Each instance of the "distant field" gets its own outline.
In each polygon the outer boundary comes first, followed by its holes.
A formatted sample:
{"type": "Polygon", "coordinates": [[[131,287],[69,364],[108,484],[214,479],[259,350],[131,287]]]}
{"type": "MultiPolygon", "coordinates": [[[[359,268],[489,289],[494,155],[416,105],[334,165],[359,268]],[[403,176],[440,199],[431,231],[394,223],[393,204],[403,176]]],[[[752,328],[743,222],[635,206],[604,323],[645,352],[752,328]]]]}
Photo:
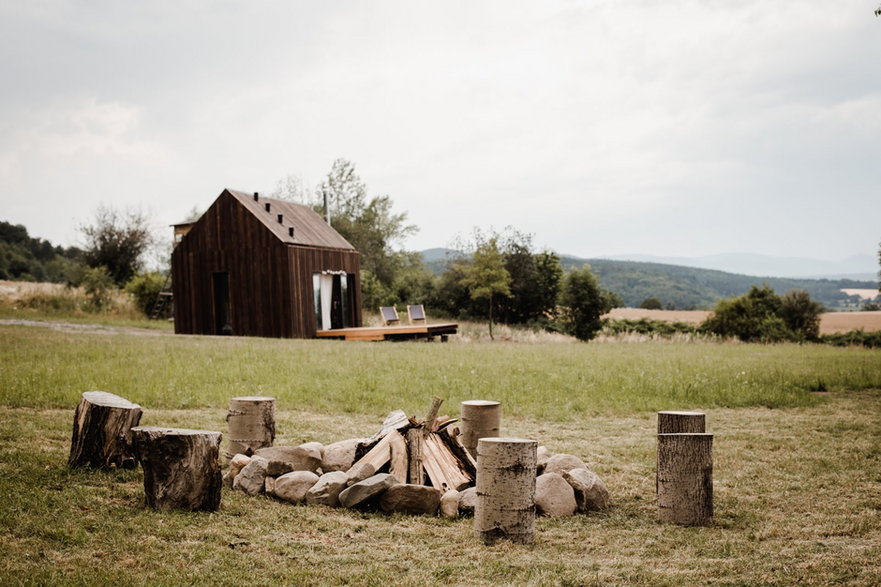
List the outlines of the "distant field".
{"type": "Polygon", "coordinates": [[[848,288],[840,290],[850,296],[856,295],[866,300],[872,300],[879,296],[879,292],[878,289],[867,289],[848,288]]]}
{"type": "MultiPolygon", "coordinates": [[[[881,331],[881,312],[831,312],[822,314],[820,330],[821,334],[832,334],[846,332],[853,330],[862,329],[867,332],[881,331]]],[[[673,322],[681,322],[697,324],[704,321],[711,312],[707,311],[682,311],[648,310],[632,308],[615,308],[606,316],[613,319],[624,319],[637,320],[643,318],[673,322]]]]}

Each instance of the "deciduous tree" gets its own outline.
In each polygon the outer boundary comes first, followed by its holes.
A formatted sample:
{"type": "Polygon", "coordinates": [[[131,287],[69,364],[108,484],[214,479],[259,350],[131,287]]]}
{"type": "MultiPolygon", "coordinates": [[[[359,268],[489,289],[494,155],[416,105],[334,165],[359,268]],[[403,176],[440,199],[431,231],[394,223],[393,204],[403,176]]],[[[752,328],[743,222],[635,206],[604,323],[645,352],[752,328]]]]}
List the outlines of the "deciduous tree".
{"type": "Polygon", "coordinates": [[[604,291],[588,265],[569,273],[564,278],[560,299],[560,321],[564,331],[583,341],[588,341],[594,338],[603,326],[601,316],[609,311],[614,307],[617,296],[604,291]]]}
{"type": "Polygon", "coordinates": [[[478,300],[484,299],[488,301],[488,314],[490,339],[494,341],[493,330],[493,300],[498,296],[507,297],[511,295],[511,277],[504,265],[504,260],[499,248],[497,238],[492,237],[480,244],[474,252],[471,262],[466,268],[462,284],[469,292],[471,299],[478,300]]]}
{"type": "Polygon", "coordinates": [[[86,264],[93,268],[105,267],[116,286],[122,286],[142,269],[146,253],[154,242],[147,215],[143,212],[130,210],[123,212],[101,205],[97,210],[92,224],[80,226],[80,230],[85,240],[83,255],[86,264]]]}

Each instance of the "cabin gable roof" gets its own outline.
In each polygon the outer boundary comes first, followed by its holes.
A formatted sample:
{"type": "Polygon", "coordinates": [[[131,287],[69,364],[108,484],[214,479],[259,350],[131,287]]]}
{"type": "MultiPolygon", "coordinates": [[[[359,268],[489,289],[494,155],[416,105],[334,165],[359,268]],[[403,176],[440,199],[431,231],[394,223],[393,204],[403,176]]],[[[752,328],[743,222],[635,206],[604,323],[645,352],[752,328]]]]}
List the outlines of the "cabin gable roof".
{"type": "Polygon", "coordinates": [[[287,245],[307,246],[355,251],[354,247],[334,229],[324,221],[322,217],[309,207],[281,200],[260,196],[255,200],[255,195],[229,189],[223,190],[236,200],[247,210],[280,241],[287,245]],[[290,235],[290,227],[294,228],[294,235],[290,235]],[[283,220],[279,223],[279,214],[283,220]],[[269,211],[265,210],[269,203],[269,211]]]}

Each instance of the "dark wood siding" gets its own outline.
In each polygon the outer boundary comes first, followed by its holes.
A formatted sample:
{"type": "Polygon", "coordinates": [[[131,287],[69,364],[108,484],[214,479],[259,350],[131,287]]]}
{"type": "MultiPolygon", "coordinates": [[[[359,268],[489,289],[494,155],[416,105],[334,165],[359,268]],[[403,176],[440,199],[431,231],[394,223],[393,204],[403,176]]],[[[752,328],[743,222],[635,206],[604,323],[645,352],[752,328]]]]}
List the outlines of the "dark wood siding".
{"type": "Polygon", "coordinates": [[[216,334],[213,275],[220,272],[228,273],[230,310],[232,334],[243,336],[288,337],[315,337],[316,327],[313,306],[312,274],[326,270],[343,271],[356,275],[353,297],[353,324],[361,325],[360,300],[360,262],[358,253],[348,250],[289,245],[282,242],[244,206],[228,193],[224,192],[176,247],[172,255],[173,286],[175,305],[175,332],[190,334],[216,334]]]}

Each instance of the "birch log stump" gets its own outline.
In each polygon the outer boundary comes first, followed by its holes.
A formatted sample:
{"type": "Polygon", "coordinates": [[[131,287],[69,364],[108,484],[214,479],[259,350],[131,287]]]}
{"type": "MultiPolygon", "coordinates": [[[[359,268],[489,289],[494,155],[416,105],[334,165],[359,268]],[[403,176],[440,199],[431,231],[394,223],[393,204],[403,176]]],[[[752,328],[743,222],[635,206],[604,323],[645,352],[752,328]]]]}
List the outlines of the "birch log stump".
{"type": "Polygon", "coordinates": [[[705,433],[705,414],[702,412],[690,411],[658,411],[658,434],[691,433],[705,433]]]}
{"type": "Polygon", "coordinates": [[[228,425],[228,448],[224,455],[227,460],[236,454],[244,454],[250,456],[258,449],[272,446],[275,438],[275,399],[271,397],[253,396],[231,398],[229,402],[227,419],[228,425]]]}
{"type": "Polygon", "coordinates": [[[221,433],[213,431],[166,428],[160,427],[137,427],[132,429],[133,441],[137,457],[144,471],[144,486],[147,505],[154,509],[177,509],[193,511],[215,511],[220,507],[222,478],[219,460],[221,433]]]}
{"type": "Polygon", "coordinates": [[[687,526],[711,526],[713,514],[713,485],[712,474],[713,468],[712,449],[713,435],[704,433],[658,434],[657,491],[658,495],[659,519],[664,522],[687,526]]]}
{"type": "Polygon", "coordinates": [[[480,400],[470,400],[461,402],[461,410],[459,426],[462,443],[473,457],[477,457],[477,447],[479,439],[486,437],[499,437],[501,408],[500,403],[496,401],[480,400]]]}
{"type": "Polygon", "coordinates": [[[478,443],[477,472],[477,500],[474,519],[474,534],[482,543],[490,545],[501,539],[508,539],[515,543],[529,544],[534,541],[535,529],[535,499],[537,441],[525,439],[492,437],[480,439],[478,443]]]}
{"type": "Polygon", "coordinates": [[[103,468],[119,467],[135,468],[136,462],[131,443],[131,428],[138,425],[143,412],[140,406],[111,393],[100,391],[89,391],[83,393],[74,415],[72,437],[68,465],[72,468],[84,467],[103,468]]]}

